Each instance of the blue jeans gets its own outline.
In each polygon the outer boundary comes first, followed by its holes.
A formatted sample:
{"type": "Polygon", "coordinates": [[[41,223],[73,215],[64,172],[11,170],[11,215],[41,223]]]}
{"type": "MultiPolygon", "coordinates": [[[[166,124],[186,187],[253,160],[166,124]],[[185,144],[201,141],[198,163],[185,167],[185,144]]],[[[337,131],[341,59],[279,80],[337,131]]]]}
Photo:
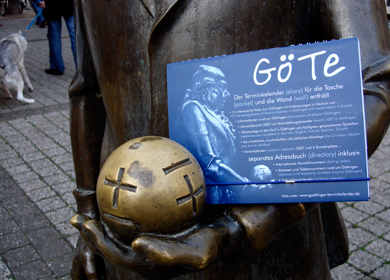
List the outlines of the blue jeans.
{"type": "MultiPolygon", "coordinates": [[[[49,41],[50,55],[50,68],[61,71],[61,72],[65,71],[65,68],[62,55],[61,31],[62,29],[62,18],[52,20],[48,20],[48,34],[47,36],[49,41]]],[[[74,19],[74,15],[69,17],[64,18],[67,27],[70,38],[71,43],[71,47],[73,54],[75,64],[77,69],[76,55],[75,52],[75,40],[74,19]]]]}
{"type": "MultiPolygon", "coordinates": [[[[32,6],[36,14],[37,14],[44,8],[39,7],[38,2],[38,0],[34,0],[32,1],[31,2],[32,6]]],[[[38,18],[37,17],[37,22],[38,24],[43,23],[41,22],[45,20],[45,19],[42,14],[42,12],[38,18]]]]}

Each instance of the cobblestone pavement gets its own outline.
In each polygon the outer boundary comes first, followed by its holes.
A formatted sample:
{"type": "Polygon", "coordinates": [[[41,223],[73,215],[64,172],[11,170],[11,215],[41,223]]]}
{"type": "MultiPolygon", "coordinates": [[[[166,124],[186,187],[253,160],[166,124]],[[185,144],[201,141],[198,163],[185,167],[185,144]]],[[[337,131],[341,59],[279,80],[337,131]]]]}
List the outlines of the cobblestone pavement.
{"type": "MultiPolygon", "coordinates": [[[[49,67],[48,53],[47,30],[34,25],[26,35],[29,45],[25,60],[27,72],[35,89],[32,93],[27,91],[26,96],[37,100],[33,105],[24,105],[15,100],[8,100],[4,92],[0,90],[0,279],[70,279],[69,274],[71,260],[78,234],[69,224],[69,219],[75,214],[76,206],[71,192],[75,185],[75,176],[73,168],[69,134],[69,118],[67,90],[75,70],[67,31],[63,29],[63,52],[67,70],[63,76],[52,76],[45,74],[44,69],[49,67]]],[[[347,263],[332,270],[334,279],[390,279],[390,132],[369,162],[371,181],[371,202],[340,203],[342,213],[346,221],[350,240],[351,255],[347,263]]],[[[22,15],[1,17],[0,38],[26,28],[33,16],[32,10],[26,10],[22,15]]]]}

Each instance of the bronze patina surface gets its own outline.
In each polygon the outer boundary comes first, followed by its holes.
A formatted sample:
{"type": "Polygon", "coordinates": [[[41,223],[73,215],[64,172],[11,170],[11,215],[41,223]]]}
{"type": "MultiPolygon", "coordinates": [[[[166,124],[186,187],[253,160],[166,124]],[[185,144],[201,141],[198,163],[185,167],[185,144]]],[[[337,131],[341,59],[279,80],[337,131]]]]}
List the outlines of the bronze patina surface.
{"type": "Polygon", "coordinates": [[[147,278],[163,279],[177,276],[181,279],[330,279],[330,268],[345,262],[348,257],[348,239],[336,204],[308,205],[257,205],[207,206],[199,222],[193,227],[175,234],[144,234],[134,239],[130,246],[108,232],[97,207],[96,186],[100,169],[110,154],[126,141],[142,136],[152,135],[168,137],[166,67],[167,63],[325,40],[353,37],[359,37],[361,47],[368,143],[368,156],[375,151],[388,127],[390,119],[389,70],[390,39],[383,0],[361,0],[357,1],[337,0],[255,0],[251,1],[233,0],[228,1],[212,0],[76,0],[78,72],[70,88],[71,110],[71,133],[77,183],[77,188],[74,193],[78,204],[78,216],[72,221],[81,234],[72,270],[72,279],[98,279],[103,275],[108,279],[139,279],[147,278]]]}
{"type": "Polygon", "coordinates": [[[205,184],[202,170],[194,157],[182,146],[167,138],[150,136],[133,139],[127,142],[114,151],[106,161],[100,172],[97,184],[97,201],[102,219],[122,243],[131,243],[135,237],[142,233],[173,234],[193,226],[204,209],[206,197],[205,184]]]}

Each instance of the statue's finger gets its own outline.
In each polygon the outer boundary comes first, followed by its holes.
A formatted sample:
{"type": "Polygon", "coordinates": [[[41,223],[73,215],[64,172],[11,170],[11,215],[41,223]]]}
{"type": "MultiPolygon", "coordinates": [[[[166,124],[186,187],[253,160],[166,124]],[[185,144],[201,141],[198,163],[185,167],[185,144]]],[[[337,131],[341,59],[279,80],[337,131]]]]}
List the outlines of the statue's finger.
{"type": "Polygon", "coordinates": [[[84,268],[83,263],[80,256],[76,256],[73,260],[71,268],[70,275],[72,280],[87,280],[84,268]]]}
{"type": "Polygon", "coordinates": [[[88,280],[97,280],[99,279],[97,274],[96,267],[95,254],[88,250],[85,250],[82,255],[82,260],[85,274],[86,274],[88,280]]]}
{"type": "Polygon", "coordinates": [[[106,239],[103,232],[102,226],[95,220],[89,219],[83,223],[80,232],[81,235],[86,242],[88,246],[93,252],[98,253],[100,252],[100,247],[102,247],[102,243],[106,243],[106,239]]]}
{"type": "Polygon", "coordinates": [[[217,231],[207,229],[194,232],[189,236],[183,238],[183,240],[166,238],[160,238],[144,236],[139,237],[132,242],[132,247],[135,251],[149,259],[154,263],[165,266],[188,266],[197,269],[203,269],[209,264],[217,258],[219,252],[218,248],[219,240],[217,231]]]}
{"type": "Polygon", "coordinates": [[[80,231],[82,231],[83,227],[83,225],[86,221],[90,220],[90,218],[84,215],[82,215],[78,214],[78,215],[73,216],[70,221],[71,225],[73,226],[80,231]]]}

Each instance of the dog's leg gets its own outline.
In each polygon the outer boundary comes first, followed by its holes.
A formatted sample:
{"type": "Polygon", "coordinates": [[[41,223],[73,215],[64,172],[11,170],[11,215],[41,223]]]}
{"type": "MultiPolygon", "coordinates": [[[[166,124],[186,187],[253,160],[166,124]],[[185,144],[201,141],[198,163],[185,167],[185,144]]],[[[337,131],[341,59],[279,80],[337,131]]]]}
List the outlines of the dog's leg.
{"type": "Polygon", "coordinates": [[[11,93],[7,87],[4,81],[2,79],[2,82],[1,82],[3,86],[4,91],[5,91],[10,99],[13,99],[13,97],[11,93]]]}
{"type": "Polygon", "coordinates": [[[8,89],[12,89],[16,90],[17,94],[17,100],[18,100],[25,103],[33,103],[36,101],[33,99],[29,99],[24,97],[23,94],[24,83],[21,75],[17,68],[18,67],[15,67],[13,72],[9,71],[11,72],[6,71],[6,74],[4,78],[5,85],[8,89]]]}
{"type": "Polygon", "coordinates": [[[33,86],[32,86],[28,76],[25,69],[24,64],[24,57],[19,64],[18,67],[18,68],[22,76],[24,81],[27,85],[31,92],[32,90],[33,92],[33,86]]]}
{"type": "Polygon", "coordinates": [[[17,94],[17,100],[18,100],[25,103],[33,103],[36,101],[33,99],[29,99],[24,97],[23,95],[23,91],[21,90],[19,91],[18,89],[17,94]]]}

